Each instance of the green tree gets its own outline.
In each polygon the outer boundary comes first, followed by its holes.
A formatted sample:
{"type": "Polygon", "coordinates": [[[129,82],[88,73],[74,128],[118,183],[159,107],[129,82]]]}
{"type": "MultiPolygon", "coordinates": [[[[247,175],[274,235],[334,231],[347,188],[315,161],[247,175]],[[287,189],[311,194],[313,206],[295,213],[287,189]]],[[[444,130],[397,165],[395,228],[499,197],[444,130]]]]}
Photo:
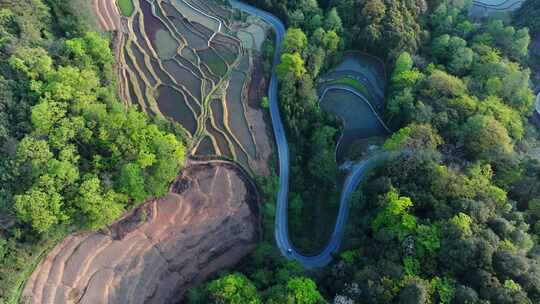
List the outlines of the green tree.
{"type": "Polygon", "coordinates": [[[316,304],[322,302],[322,297],[318,291],[315,282],[308,278],[302,277],[296,277],[290,279],[287,283],[287,302],[293,304],[316,304]]]}
{"type": "Polygon", "coordinates": [[[531,200],[528,202],[528,209],[529,213],[536,217],[538,219],[540,219],[540,198],[536,198],[531,200]]]}
{"type": "Polygon", "coordinates": [[[47,163],[54,157],[46,140],[38,140],[32,137],[24,137],[17,147],[16,159],[21,177],[29,176],[33,177],[37,177],[46,171],[47,163]]]}
{"type": "Polygon", "coordinates": [[[213,281],[207,286],[207,290],[212,301],[217,304],[255,304],[262,303],[257,293],[255,286],[243,275],[238,273],[230,274],[213,281]]]}
{"type": "Polygon", "coordinates": [[[467,88],[461,79],[446,73],[446,72],[438,70],[434,70],[425,80],[424,84],[424,88],[422,88],[422,94],[428,98],[432,98],[433,100],[437,100],[443,97],[455,97],[464,95],[467,91],[467,88]]]}
{"type": "Polygon", "coordinates": [[[342,30],[343,26],[342,21],[336,9],[337,8],[332,8],[328,13],[326,18],[325,21],[325,26],[327,30],[336,31],[334,32],[340,33],[342,30]]]}
{"type": "Polygon", "coordinates": [[[413,66],[413,61],[411,55],[407,52],[402,52],[398,57],[396,61],[392,77],[394,77],[393,78],[402,73],[411,70],[413,66]]]}
{"type": "Polygon", "coordinates": [[[463,127],[465,147],[471,158],[493,160],[510,153],[513,151],[513,145],[507,131],[503,125],[491,116],[479,115],[475,115],[468,119],[467,123],[463,127]]]}
{"type": "Polygon", "coordinates": [[[503,125],[504,125],[509,134],[515,139],[518,140],[522,139],[524,133],[524,129],[522,119],[517,111],[506,105],[500,98],[493,96],[489,96],[479,104],[478,109],[478,114],[488,115],[492,116],[503,125]]]}
{"type": "Polygon", "coordinates": [[[266,97],[266,96],[262,98],[261,103],[261,107],[265,109],[269,109],[270,105],[268,97],[266,97]]]}
{"type": "Polygon", "coordinates": [[[424,304],[429,302],[429,296],[428,291],[424,283],[420,281],[413,281],[402,288],[399,295],[399,304],[424,304]]]}
{"type": "Polygon", "coordinates": [[[283,42],[282,53],[303,53],[306,48],[308,43],[307,38],[304,32],[299,28],[288,28],[285,35],[283,42]]]}
{"type": "Polygon", "coordinates": [[[42,233],[50,231],[53,226],[68,219],[67,216],[62,209],[63,204],[64,204],[62,196],[52,188],[46,189],[37,189],[31,189],[24,194],[15,196],[14,201],[14,208],[17,214],[17,218],[24,222],[29,224],[35,232],[42,233]]]}
{"type": "Polygon", "coordinates": [[[420,257],[424,256],[425,253],[432,254],[436,253],[436,251],[440,248],[441,236],[440,230],[437,226],[433,225],[424,225],[420,224],[422,225],[418,225],[416,239],[419,245],[417,249],[418,251],[417,255],[420,257]]]}
{"type": "Polygon", "coordinates": [[[434,57],[440,60],[449,57],[448,49],[450,37],[450,35],[446,34],[439,36],[434,39],[431,45],[431,52],[433,56],[434,57]]]}
{"type": "Polygon", "coordinates": [[[281,55],[281,63],[276,67],[276,71],[280,79],[285,80],[286,76],[290,73],[296,78],[299,79],[307,72],[304,65],[304,61],[301,57],[299,53],[287,54],[288,53],[281,55]]]}
{"type": "Polygon", "coordinates": [[[68,105],[50,100],[44,99],[32,108],[31,120],[36,132],[41,135],[48,135],[51,130],[61,119],[65,117],[67,111],[66,106],[68,105]]]}
{"type": "Polygon", "coordinates": [[[325,126],[315,130],[311,138],[312,146],[314,150],[313,154],[310,158],[308,169],[310,173],[315,179],[319,185],[332,185],[331,181],[337,174],[338,168],[335,159],[335,151],[329,147],[333,146],[334,142],[333,138],[337,132],[337,130],[329,126],[325,126]]]}
{"type": "Polygon", "coordinates": [[[141,202],[147,198],[148,194],[145,190],[145,183],[142,168],[137,164],[132,163],[128,163],[123,165],[120,171],[120,175],[118,180],[120,192],[133,198],[135,202],[141,202]]]}
{"type": "Polygon", "coordinates": [[[41,75],[46,75],[52,70],[52,66],[53,62],[51,58],[45,49],[41,48],[37,48],[21,47],[22,48],[17,48],[15,53],[10,57],[9,62],[10,66],[15,70],[21,72],[31,79],[35,80],[41,75]]]}
{"type": "Polygon", "coordinates": [[[386,6],[382,0],[367,0],[362,10],[362,15],[365,19],[367,26],[364,32],[365,39],[372,44],[379,42],[382,37],[383,26],[382,22],[386,14],[386,6]]]}
{"type": "Polygon", "coordinates": [[[326,49],[327,53],[331,54],[337,51],[340,44],[341,38],[335,31],[331,30],[327,31],[323,39],[324,41],[324,45],[326,49]]]}
{"type": "Polygon", "coordinates": [[[386,140],[383,147],[389,151],[398,151],[402,149],[430,149],[434,150],[443,143],[442,139],[431,125],[427,124],[419,124],[413,123],[399,130],[386,140]]]}
{"type": "Polygon", "coordinates": [[[431,284],[434,288],[437,293],[439,300],[440,304],[450,304],[454,298],[455,294],[455,283],[453,280],[446,277],[444,278],[434,277],[436,278],[432,279],[431,284]]]}
{"type": "Polygon", "coordinates": [[[126,201],[126,196],[115,193],[113,190],[104,190],[98,177],[89,175],[85,177],[78,190],[78,194],[74,201],[74,205],[79,209],[83,217],[82,221],[85,227],[93,230],[101,228],[105,225],[109,224],[121,215],[124,210],[123,205],[126,201]]]}
{"type": "Polygon", "coordinates": [[[304,24],[305,20],[305,18],[304,14],[301,10],[297,9],[298,10],[294,10],[289,17],[289,22],[290,20],[291,25],[296,26],[296,27],[304,24]]]}
{"type": "Polygon", "coordinates": [[[470,69],[472,65],[474,53],[472,49],[465,47],[461,47],[454,51],[452,57],[448,66],[450,72],[457,75],[463,75],[467,73],[470,69]]]}
{"type": "Polygon", "coordinates": [[[417,226],[417,219],[409,213],[413,204],[410,198],[406,197],[400,197],[396,189],[391,189],[391,191],[387,193],[383,201],[383,207],[372,222],[371,226],[374,231],[379,231],[382,227],[387,229],[401,240],[403,240],[405,236],[414,232],[417,226]]]}
{"type": "Polygon", "coordinates": [[[317,76],[323,66],[325,60],[326,54],[323,48],[320,47],[316,47],[311,53],[310,51],[310,55],[308,59],[307,66],[309,73],[314,76],[317,76]]]}
{"type": "Polygon", "coordinates": [[[462,235],[462,236],[467,237],[471,237],[472,235],[472,228],[471,230],[472,219],[466,214],[460,212],[460,213],[456,215],[449,220],[449,222],[457,228],[458,228],[462,235]]]}

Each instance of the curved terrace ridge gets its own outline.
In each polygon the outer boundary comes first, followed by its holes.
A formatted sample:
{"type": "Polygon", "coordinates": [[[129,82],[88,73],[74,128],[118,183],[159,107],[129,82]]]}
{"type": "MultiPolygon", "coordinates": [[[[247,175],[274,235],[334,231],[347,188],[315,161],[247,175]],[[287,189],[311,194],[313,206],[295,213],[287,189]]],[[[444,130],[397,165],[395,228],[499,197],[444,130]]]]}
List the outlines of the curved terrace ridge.
{"type": "Polygon", "coordinates": [[[516,9],[522,5],[525,0],[502,0],[504,1],[498,0],[473,0],[473,4],[476,6],[499,11],[503,11],[516,9]]]}
{"type": "Polygon", "coordinates": [[[182,2],[192,9],[201,14],[213,20],[217,21],[218,25],[218,28],[216,32],[215,30],[208,40],[208,47],[210,47],[210,44],[212,40],[217,34],[217,33],[221,32],[222,25],[222,21],[218,18],[211,15],[207,13],[192,5],[192,4],[185,0],[181,0],[182,2]]]}
{"type": "Polygon", "coordinates": [[[329,91],[335,90],[339,90],[346,91],[353,94],[358,97],[365,103],[366,103],[372,112],[383,127],[388,133],[393,133],[390,129],[382,119],[373,106],[369,100],[362,94],[357,91],[356,90],[344,85],[333,85],[326,87],[323,92],[319,98],[319,103],[321,102],[329,91]]]}

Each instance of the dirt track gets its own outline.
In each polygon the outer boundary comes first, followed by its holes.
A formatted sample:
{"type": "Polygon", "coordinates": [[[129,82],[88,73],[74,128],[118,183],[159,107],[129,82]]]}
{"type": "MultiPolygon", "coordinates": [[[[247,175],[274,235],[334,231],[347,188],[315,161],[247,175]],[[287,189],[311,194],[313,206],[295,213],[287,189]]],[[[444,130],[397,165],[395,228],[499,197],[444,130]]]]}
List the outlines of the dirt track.
{"type": "Polygon", "coordinates": [[[93,303],[177,303],[188,288],[200,282],[214,272],[237,262],[254,248],[259,236],[256,191],[243,175],[231,164],[216,164],[208,165],[194,164],[185,169],[171,187],[171,193],[163,198],[147,202],[111,226],[107,233],[88,233],[71,235],[58,245],[41,263],[26,284],[23,294],[23,303],[93,303]]]}

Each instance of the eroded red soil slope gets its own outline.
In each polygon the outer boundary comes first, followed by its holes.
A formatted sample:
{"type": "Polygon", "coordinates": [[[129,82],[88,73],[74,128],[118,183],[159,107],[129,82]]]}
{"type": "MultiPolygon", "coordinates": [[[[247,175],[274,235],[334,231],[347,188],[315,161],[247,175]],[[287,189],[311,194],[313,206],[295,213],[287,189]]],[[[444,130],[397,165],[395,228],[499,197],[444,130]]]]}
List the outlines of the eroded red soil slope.
{"type": "Polygon", "coordinates": [[[177,303],[187,289],[217,270],[235,263],[254,248],[259,235],[256,191],[245,176],[233,165],[225,163],[210,164],[190,164],[181,174],[171,187],[171,193],[163,198],[147,202],[111,226],[107,231],[71,235],[62,242],[44,259],[26,284],[23,295],[23,303],[123,303],[177,303]]]}

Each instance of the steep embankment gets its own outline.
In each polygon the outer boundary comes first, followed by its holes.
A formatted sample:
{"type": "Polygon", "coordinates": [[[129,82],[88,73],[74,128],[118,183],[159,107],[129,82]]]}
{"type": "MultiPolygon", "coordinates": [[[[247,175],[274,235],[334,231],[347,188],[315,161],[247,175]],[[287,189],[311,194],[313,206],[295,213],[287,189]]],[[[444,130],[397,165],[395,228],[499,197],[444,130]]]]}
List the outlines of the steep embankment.
{"type": "Polygon", "coordinates": [[[91,2],[97,19],[99,27],[104,31],[113,31],[120,30],[121,26],[121,17],[118,9],[115,3],[115,0],[92,0],[91,2]]]}
{"type": "Polygon", "coordinates": [[[178,302],[187,289],[205,279],[209,274],[235,263],[252,250],[258,240],[259,233],[256,189],[238,167],[229,163],[217,162],[211,164],[193,163],[186,168],[172,185],[169,194],[165,197],[147,202],[111,226],[106,233],[98,232],[71,235],[58,245],[41,263],[26,284],[23,294],[23,303],[123,303],[163,303],[178,302]]]}

